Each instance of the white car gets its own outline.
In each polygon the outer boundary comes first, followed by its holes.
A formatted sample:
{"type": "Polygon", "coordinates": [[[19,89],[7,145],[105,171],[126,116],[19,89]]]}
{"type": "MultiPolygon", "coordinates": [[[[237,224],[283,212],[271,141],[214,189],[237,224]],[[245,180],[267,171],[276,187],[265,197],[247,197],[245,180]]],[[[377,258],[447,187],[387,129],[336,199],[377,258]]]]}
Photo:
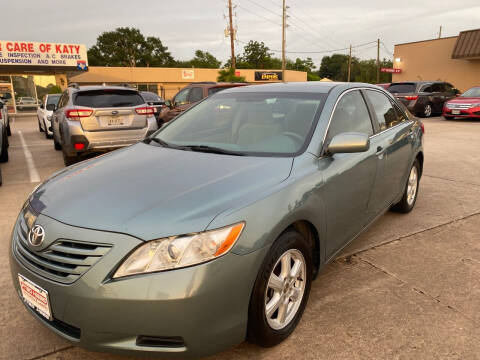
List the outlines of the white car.
{"type": "Polygon", "coordinates": [[[55,110],[59,100],[62,94],[49,94],[44,97],[42,104],[38,107],[37,114],[38,124],[40,132],[44,132],[47,138],[51,138],[53,136],[51,120],[54,109],[55,110]]]}

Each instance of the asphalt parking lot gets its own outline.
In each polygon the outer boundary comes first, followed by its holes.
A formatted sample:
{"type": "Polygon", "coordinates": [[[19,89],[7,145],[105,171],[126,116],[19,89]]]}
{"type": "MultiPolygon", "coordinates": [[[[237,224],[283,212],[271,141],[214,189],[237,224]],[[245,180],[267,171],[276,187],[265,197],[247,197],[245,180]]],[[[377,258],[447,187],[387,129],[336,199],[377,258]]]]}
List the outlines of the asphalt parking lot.
{"type": "MultiPolygon", "coordinates": [[[[408,215],[388,213],[346,249],[341,256],[324,270],[313,284],[309,302],[301,322],[291,337],[275,348],[265,349],[245,343],[210,359],[478,359],[480,355],[480,169],[480,121],[468,120],[447,121],[437,117],[425,120],[425,166],[416,208],[408,215]]],[[[29,192],[42,180],[63,167],[62,153],[54,150],[52,141],[39,132],[35,117],[22,117],[13,121],[9,163],[1,164],[3,183],[0,193],[0,300],[3,305],[0,314],[0,359],[127,359],[118,356],[87,352],[66,342],[39,324],[24,308],[14,291],[8,265],[9,237],[16,217],[29,192]]]]}

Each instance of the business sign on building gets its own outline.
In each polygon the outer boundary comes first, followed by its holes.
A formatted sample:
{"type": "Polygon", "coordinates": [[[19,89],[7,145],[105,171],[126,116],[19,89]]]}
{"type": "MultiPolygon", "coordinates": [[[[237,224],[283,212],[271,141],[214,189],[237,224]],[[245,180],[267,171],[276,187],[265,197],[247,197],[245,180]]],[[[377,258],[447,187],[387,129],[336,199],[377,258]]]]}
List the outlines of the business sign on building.
{"type": "Polygon", "coordinates": [[[381,68],[380,71],[384,73],[392,73],[397,74],[402,72],[402,69],[396,68],[381,68]]]}
{"type": "Polygon", "coordinates": [[[263,71],[255,71],[254,77],[255,81],[280,81],[283,79],[282,74],[282,72],[278,71],[269,71],[271,72],[263,71]]]}
{"type": "Polygon", "coordinates": [[[43,66],[73,68],[80,70],[87,70],[88,66],[87,51],[85,45],[75,44],[52,43],[38,42],[10,41],[4,41],[0,40],[0,66],[29,66],[36,67],[43,66]]]}
{"type": "Polygon", "coordinates": [[[182,69],[182,79],[185,80],[194,80],[194,70],[190,70],[182,69]]]}

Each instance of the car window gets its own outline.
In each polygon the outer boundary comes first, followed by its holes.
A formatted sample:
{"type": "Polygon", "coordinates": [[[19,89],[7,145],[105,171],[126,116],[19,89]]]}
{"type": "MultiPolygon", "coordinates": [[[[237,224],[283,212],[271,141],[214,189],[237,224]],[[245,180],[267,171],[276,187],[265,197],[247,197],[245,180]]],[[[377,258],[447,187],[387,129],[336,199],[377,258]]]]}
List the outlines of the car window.
{"type": "Polygon", "coordinates": [[[171,123],[158,132],[156,137],[170,144],[185,146],[208,146],[246,154],[272,156],[279,154],[291,156],[304,147],[312,133],[312,129],[318,116],[319,110],[326,96],[326,94],[310,93],[255,92],[232,93],[221,92],[212,97],[208,98],[180,115],[171,123]]]}
{"type": "Polygon", "coordinates": [[[46,100],[46,105],[53,104],[57,104],[59,100],[61,95],[49,95],[46,100]]]}
{"type": "Polygon", "coordinates": [[[182,90],[178,93],[177,94],[174,99],[175,105],[180,105],[185,104],[189,101],[187,101],[190,90],[190,88],[187,88],[182,90]]]}
{"type": "Polygon", "coordinates": [[[474,87],[464,92],[461,96],[462,97],[480,97],[480,87],[474,87]]]}
{"type": "Polygon", "coordinates": [[[424,86],[421,90],[421,92],[425,92],[429,93],[433,92],[432,90],[432,86],[430,85],[426,85],[428,86],[424,86]]]}
{"type": "Polygon", "coordinates": [[[374,111],[379,124],[380,131],[382,131],[396,125],[401,122],[406,120],[404,115],[397,109],[393,106],[389,98],[385,95],[377,91],[370,90],[366,90],[367,97],[372,105],[374,111]]]}
{"type": "Polygon", "coordinates": [[[66,90],[62,95],[59,101],[58,108],[61,108],[65,106],[67,102],[68,97],[68,93],[66,90]]]}
{"type": "Polygon", "coordinates": [[[335,135],[346,132],[357,132],[366,134],[370,136],[373,134],[373,129],[370,117],[366,104],[360,91],[356,90],[347,93],[340,99],[334,111],[326,139],[327,145],[335,135]]]}
{"type": "Polygon", "coordinates": [[[452,94],[455,94],[455,90],[454,86],[448,83],[444,83],[444,91],[452,94]]]}
{"type": "Polygon", "coordinates": [[[399,83],[397,84],[392,84],[388,89],[389,92],[392,93],[414,93],[416,89],[416,87],[415,83],[399,83]]]}
{"type": "Polygon", "coordinates": [[[191,103],[200,101],[203,97],[203,88],[199,87],[192,87],[190,91],[189,98],[189,102],[191,102],[191,103]]]}
{"type": "Polygon", "coordinates": [[[162,100],[157,94],[150,92],[141,92],[141,95],[143,99],[147,102],[161,102],[162,100]]]}
{"type": "Polygon", "coordinates": [[[138,92],[126,90],[109,89],[101,90],[93,90],[77,92],[74,97],[74,105],[96,108],[121,107],[131,107],[144,104],[144,101],[138,92]]]}
{"type": "Polygon", "coordinates": [[[432,84],[432,92],[444,92],[444,87],[442,83],[434,83],[436,84],[432,84]]]}
{"type": "Polygon", "coordinates": [[[221,86],[223,87],[213,87],[208,89],[208,96],[212,95],[220,91],[229,88],[227,87],[221,86]]]}

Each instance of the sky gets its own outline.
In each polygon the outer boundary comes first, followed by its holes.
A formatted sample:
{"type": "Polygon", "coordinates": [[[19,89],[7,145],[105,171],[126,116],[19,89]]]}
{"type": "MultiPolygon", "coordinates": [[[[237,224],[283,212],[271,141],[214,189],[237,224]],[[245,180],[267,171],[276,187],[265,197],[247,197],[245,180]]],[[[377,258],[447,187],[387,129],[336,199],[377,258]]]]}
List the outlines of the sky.
{"type": "MultiPolygon", "coordinates": [[[[176,59],[187,60],[193,57],[196,49],[207,50],[224,62],[230,55],[230,43],[223,33],[228,23],[227,0],[144,0],[140,1],[124,0],[49,0],[37,1],[31,0],[17,1],[1,0],[2,15],[0,40],[77,43],[93,46],[99,33],[113,30],[117,27],[137,27],[146,36],[159,37],[176,59]]],[[[458,35],[459,31],[480,28],[480,2],[476,0],[406,0],[398,1],[362,0],[286,0],[288,8],[287,57],[294,59],[312,57],[318,68],[322,56],[333,54],[333,50],[348,48],[350,44],[354,45],[353,54],[361,58],[376,58],[376,39],[381,38],[381,57],[392,59],[394,44],[438,38],[439,27],[442,26],[442,37],[458,35]]],[[[282,0],[232,0],[234,5],[234,22],[237,28],[236,54],[241,53],[246,42],[250,40],[263,41],[272,50],[281,50],[281,24],[282,0]]],[[[342,50],[335,53],[348,53],[348,50],[342,50]]],[[[280,57],[280,52],[275,52],[276,56],[280,57]]]]}

